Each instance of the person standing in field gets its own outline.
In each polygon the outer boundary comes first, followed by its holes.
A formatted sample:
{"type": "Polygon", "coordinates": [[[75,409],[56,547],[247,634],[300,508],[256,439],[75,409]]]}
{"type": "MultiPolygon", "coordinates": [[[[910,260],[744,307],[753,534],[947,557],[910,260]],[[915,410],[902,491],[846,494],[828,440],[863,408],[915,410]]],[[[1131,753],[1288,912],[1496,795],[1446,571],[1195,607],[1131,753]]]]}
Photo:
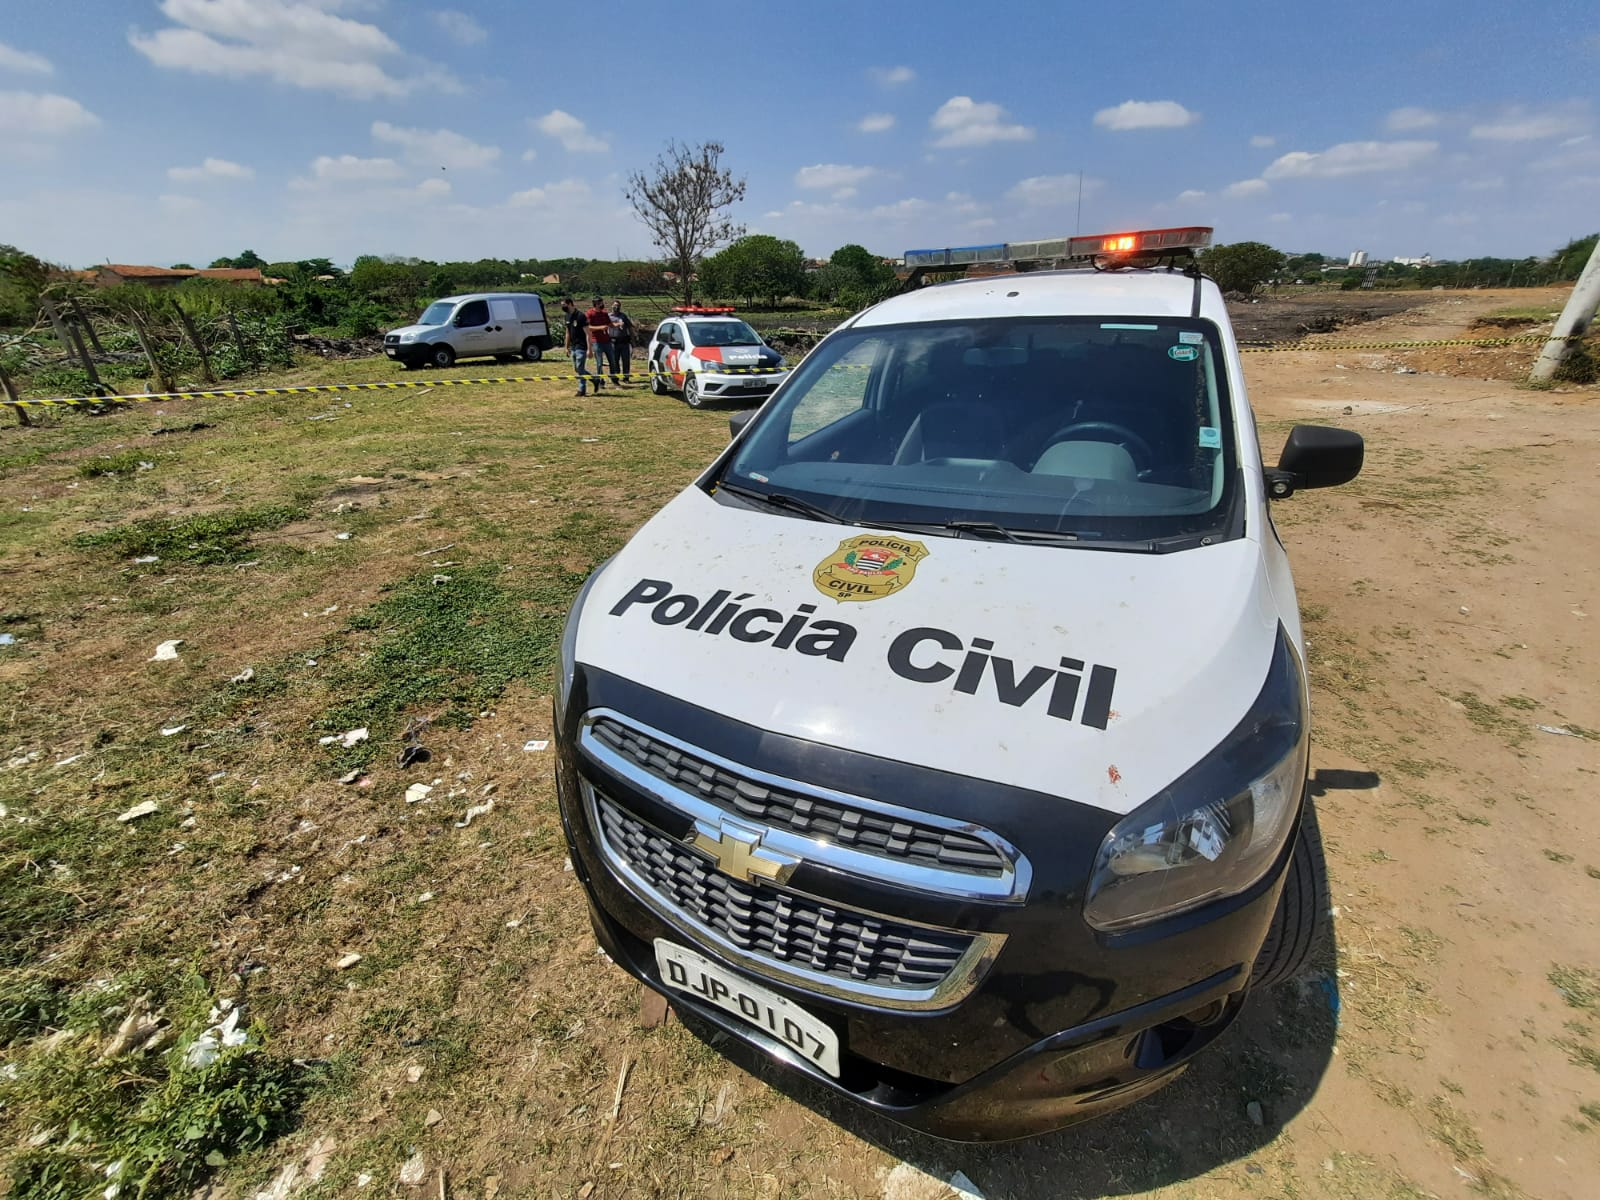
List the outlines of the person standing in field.
{"type": "Polygon", "coordinates": [[[597,380],[596,386],[598,391],[602,359],[606,362],[609,375],[614,384],[619,383],[614,350],[611,340],[609,316],[602,297],[596,295],[592,300],[592,308],[585,314],[592,361],[592,368],[597,380]]]}
{"type": "Polygon", "coordinates": [[[610,316],[613,350],[617,366],[620,370],[623,382],[631,384],[631,349],[633,334],[633,321],[622,309],[620,299],[612,302],[610,316]]]}
{"type": "MultiPolygon", "coordinates": [[[[585,314],[578,309],[573,298],[567,295],[561,302],[565,323],[565,346],[572,362],[577,379],[577,396],[585,396],[587,384],[585,368],[589,345],[588,322],[585,314]]],[[[603,390],[603,383],[598,370],[594,370],[596,394],[603,390]]]]}

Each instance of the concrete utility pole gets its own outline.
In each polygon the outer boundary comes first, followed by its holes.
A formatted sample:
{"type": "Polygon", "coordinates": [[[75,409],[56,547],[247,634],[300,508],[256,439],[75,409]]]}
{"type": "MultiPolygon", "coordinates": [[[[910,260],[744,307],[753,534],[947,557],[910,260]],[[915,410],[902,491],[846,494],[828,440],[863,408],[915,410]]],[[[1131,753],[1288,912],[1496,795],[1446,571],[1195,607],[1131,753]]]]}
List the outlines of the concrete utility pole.
{"type": "Polygon", "coordinates": [[[1531,372],[1531,381],[1549,381],[1581,336],[1586,332],[1600,305],[1600,242],[1597,242],[1552,332],[1531,372]]]}

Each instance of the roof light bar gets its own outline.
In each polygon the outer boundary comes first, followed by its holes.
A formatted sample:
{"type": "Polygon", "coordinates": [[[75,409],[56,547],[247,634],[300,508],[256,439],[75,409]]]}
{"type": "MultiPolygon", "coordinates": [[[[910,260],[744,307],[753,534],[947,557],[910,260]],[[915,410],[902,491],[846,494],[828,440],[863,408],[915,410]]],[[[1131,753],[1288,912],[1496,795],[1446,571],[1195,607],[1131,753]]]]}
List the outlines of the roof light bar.
{"type": "Polygon", "coordinates": [[[670,310],[674,313],[685,315],[721,315],[732,314],[737,310],[732,306],[677,305],[670,310]]]}
{"type": "Polygon", "coordinates": [[[911,250],[905,254],[905,266],[914,269],[954,269],[972,265],[1110,258],[1125,256],[1159,256],[1187,251],[1192,252],[1210,245],[1213,230],[1207,226],[1173,228],[958,248],[911,250]]]}

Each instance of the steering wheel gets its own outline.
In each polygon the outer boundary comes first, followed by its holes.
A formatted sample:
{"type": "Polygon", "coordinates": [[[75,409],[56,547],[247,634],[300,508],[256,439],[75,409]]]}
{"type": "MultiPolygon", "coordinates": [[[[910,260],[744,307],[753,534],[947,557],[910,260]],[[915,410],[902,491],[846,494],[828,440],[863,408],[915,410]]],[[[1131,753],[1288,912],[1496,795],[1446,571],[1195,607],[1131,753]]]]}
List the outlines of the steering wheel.
{"type": "Polygon", "coordinates": [[[1152,466],[1155,456],[1148,442],[1137,433],[1125,426],[1113,422],[1101,420],[1088,420],[1074,423],[1060,429],[1046,439],[1034,461],[1038,460],[1052,445],[1071,440],[1103,441],[1122,446],[1127,450],[1135,462],[1136,469],[1142,474],[1152,466]]]}

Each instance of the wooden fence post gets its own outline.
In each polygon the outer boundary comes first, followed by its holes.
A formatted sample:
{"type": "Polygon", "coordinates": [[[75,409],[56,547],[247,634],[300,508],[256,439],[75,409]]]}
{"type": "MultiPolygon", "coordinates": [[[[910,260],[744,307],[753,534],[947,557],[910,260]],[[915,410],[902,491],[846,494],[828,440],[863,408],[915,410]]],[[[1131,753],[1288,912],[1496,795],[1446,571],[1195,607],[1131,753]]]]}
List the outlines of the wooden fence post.
{"type": "Polygon", "coordinates": [[[6,403],[13,406],[18,418],[19,425],[25,427],[33,425],[25,407],[21,405],[19,396],[11,380],[1,365],[0,367],[0,389],[5,395],[6,403]]]}
{"type": "Polygon", "coordinates": [[[217,379],[212,369],[208,353],[191,318],[174,297],[171,302],[190,340],[200,357],[204,378],[209,385],[216,386],[217,379]]]}
{"type": "Polygon", "coordinates": [[[256,364],[233,312],[230,308],[226,313],[226,319],[243,363],[252,367],[256,364]]]}
{"type": "Polygon", "coordinates": [[[104,357],[105,351],[97,336],[94,326],[74,297],[67,297],[67,303],[76,322],[83,328],[96,355],[104,357]]]}
{"type": "Polygon", "coordinates": [[[66,326],[58,311],[47,295],[40,294],[40,303],[43,310],[52,327],[55,336],[69,361],[73,356],[74,348],[66,326]]]}
{"type": "Polygon", "coordinates": [[[95,395],[105,395],[109,390],[101,381],[94,363],[76,326],[68,324],[68,329],[72,342],[85,372],[89,379],[91,389],[95,395]]]}
{"type": "Polygon", "coordinates": [[[130,310],[129,314],[135,333],[153,374],[161,391],[170,392],[174,390],[172,381],[156,353],[151,337],[142,317],[137,311],[130,310]]]}

